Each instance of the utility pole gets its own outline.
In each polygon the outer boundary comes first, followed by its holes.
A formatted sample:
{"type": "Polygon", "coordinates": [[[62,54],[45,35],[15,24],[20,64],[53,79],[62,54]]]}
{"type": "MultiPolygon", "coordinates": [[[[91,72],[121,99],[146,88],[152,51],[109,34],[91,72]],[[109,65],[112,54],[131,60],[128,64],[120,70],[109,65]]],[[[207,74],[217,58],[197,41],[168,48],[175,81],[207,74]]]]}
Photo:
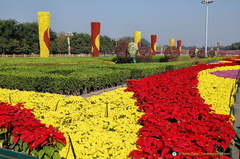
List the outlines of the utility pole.
{"type": "Polygon", "coordinates": [[[207,56],[207,47],[208,33],[208,5],[209,3],[213,3],[213,0],[204,0],[200,3],[206,4],[206,17],[205,21],[206,19],[205,24],[205,56],[207,56]]]}
{"type": "Polygon", "coordinates": [[[71,55],[71,51],[70,40],[70,36],[73,36],[73,34],[69,32],[70,33],[65,34],[67,37],[68,51],[68,55],[71,55]]]}

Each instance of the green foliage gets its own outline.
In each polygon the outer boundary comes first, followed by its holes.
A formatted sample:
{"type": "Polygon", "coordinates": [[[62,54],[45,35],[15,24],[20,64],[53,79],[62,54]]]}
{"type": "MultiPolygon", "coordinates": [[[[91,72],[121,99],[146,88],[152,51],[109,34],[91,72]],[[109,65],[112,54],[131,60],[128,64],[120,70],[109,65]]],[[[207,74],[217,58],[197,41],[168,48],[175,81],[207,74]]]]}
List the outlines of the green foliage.
{"type": "Polygon", "coordinates": [[[105,57],[93,57],[95,58],[89,57],[60,57],[42,58],[0,58],[0,66],[20,66],[39,65],[54,65],[59,64],[63,65],[70,64],[68,65],[75,64],[84,64],[88,62],[96,62],[113,61],[114,63],[114,59],[117,57],[115,56],[109,56],[105,57]]]}
{"type": "Polygon", "coordinates": [[[240,42],[237,42],[230,45],[231,46],[227,46],[223,49],[226,50],[240,50],[240,42]]]}
{"type": "MultiPolygon", "coordinates": [[[[28,54],[32,53],[39,54],[39,44],[38,29],[38,25],[36,22],[30,23],[19,23],[14,20],[0,20],[0,52],[3,54],[28,54]]],[[[77,54],[82,53],[91,54],[91,35],[84,33],[78,33],[74,32],[70,38],[71,44],[71,49],[72,47],[71,53],[77,54]]],[[[51,53],[56,54],[56,53],[60,54],[64,53],[65,54],[68,52],[67,37],[64,32],[58,33],[51,30],[50,32],[51,48],[51,53]]],[[[100,51],[104,53],[114,52],[115,48],[115,42],[110,38],[106,36],[100,36],[101,43],[100,47],[100,51]]]]}
{"type": "Polygon", "coordinates": [[[61,54],[62,53],[66,53],[68,52],[67,47],[68,49],[67,43],[67,39],[64,33],[62,32],[58,34],[57,33],[56,39],[53,39],[55,40],[51,42],[51,52],[53,53],[57,53],[61,54]]]}
{"type": "MultiPolygon", "coordinates": [[[[19,23],[14,20],[0,20],[0,52],[3,54],[22,54],[22,53],[26,54],[35,53],[39,53],[38,34],[38,25],[36,22],[30,23],[19,23]]],[[[54,40],[56,37],[55,33],[52,31],[50,32],[51,36],[51,40],[54,40]]]]}
{"type": "Polygon", "coordinates": [[[114,52],[115,48],[115,44],[114,40],[113,40],[110,38],[106,36],[100,36],[100,41],[101,43],[100,48],[100,52],[107,53],[114,52]]]}
{"type": "Polygon", "coordinates": [[[138,79],[152,75],[158,74],[167,71],[191,66],[197,63],[208,63],[220,60],[222,58],[207,58],[196,61],[192,59],[184,61],[183,58],[189,58],[189,56],[182,56],[183,61],[169,62],[160,62],[158,61],[163,60],[164,56],[154,56],[153,60],[154,62],[149,63],[115,64],[111,65],[100,62],[114,60],[114,56],[109,57],[87,57],[81,58],[77,57],[69,58],[32,58],[28,59],[24,58],[7,59],[0,59],[0,87],[2,88],[15,89],[40,92],[46,92],[70,95],[79,95],[98,90],[119,85],[130,79],[138,79]]]}
{"type": "MultiPolygon", "coordinates": [[[[168,70],[179,69],[184,67],[188,67],[195,64],[194,61],[179,61],[172,63],[166,62],[158,63],[160,62],[148,63],[124,64],[113,65],[99,64],[85,63],[82,61],[100,61],[109,60],[114,57],[106,57],[92,58],[48,58],[44,59],[40,58],[22,59],[10,59],[14,61],[9,62],[9,59],[0,59],[2,65],[0,68],[0,88],[16,89],[30,91],[42,92],[46,92],[70,95],[79,95],[93,91],[119,85],[125,82],[130,79],[138,79],[152,75],[161,73],[168,70]],[[71,62],[75,62],[72,65],[71,62]],[[20,66],[13,66],[18,65],[20,66]]],[[[154,60],[159,61],[162,57],[160,56],[158,57],[154,57],[154,60]]],[[[206,60],[208,62],[213,62],[215,58],[207,59],[206,60]]],[[[204,61],[205,59],[201,59],[204,61]]]]}
{"type": "Polygon", "coordinates": [[[23,140],[19,140],[15,143],[12,141],[13,137],[10,137],[9,132],[6,131],[6,129],[1,129],[0,132],[0,148],[6,146],[11,149],[15,151],[16,152],[23,152],[27,155],[35,156],[39,158],[59,159],[61,159],[59,152],[64,146],[64,144],[59,142],[57,142],[55,146],[46,146],[40,147],[37,149],[30,149],[28,144],[27,143],[22,141],[23,140]]]}
{"type": "Polygon", "coordinates": [[[234,139],[236,147],[238,147],[239,150],[240,148],[240,127],[236,127],[234,128],[236,133],[236,138],[234,139]]]}

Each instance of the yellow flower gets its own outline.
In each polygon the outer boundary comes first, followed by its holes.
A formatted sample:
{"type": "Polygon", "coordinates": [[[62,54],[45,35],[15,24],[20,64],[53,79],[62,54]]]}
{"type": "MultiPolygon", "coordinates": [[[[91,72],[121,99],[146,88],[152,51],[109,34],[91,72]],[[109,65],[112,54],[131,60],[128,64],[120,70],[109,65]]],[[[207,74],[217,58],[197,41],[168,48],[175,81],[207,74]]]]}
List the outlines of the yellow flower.
{"type": "MultiPolygon", "coordinates": [[[[204,70],[200,72],[199,72],[198,76],[199,84],[198,82],[198,87],[200,94],[203,99],[205,99],[205,103],[211,105],[211,107],[216,113],[221,114],[227,115],[231,114],[231,110],[234,103],[234,98],[233,96],[236,92],[237,88],[236,79],[233,79],[221,77],[215,76],[217,75],[210,74],[211,72],[229,70],[239,70],[240,66],[236,66],[218,67],[211,69],[204,70]]],[[[232,118],[234,119],[234,117],[232,114],[232,118]]]]}
{"type": "Polygon", "coordinates": [[[107,158],[127,158],[128,154],[133,150],[136,149],[135,141],[138,139],[137,132],[141,127],[136,121],[144,114],[136,110],[139,108],[133,104],[137,101],[132,98],[133,92],[124,92],[124,88],[120,88],[113,91],[106,92],[98,96],[93,96],[85,100],[81,97],[75,96],[67,97],[62,95],[46,93],[40,93],[14,90],[0,89],[0,101],[2,102],[23,103],[27,109],[28,108],[33,109],[36,117],[48,125],[52,125],[56,128],[65,133],[65,136],[67,140],[67,145],[62,149],[60,153],[62,157],[66,157],[69,159],[73,159],[74,157],[68,138],[68,134],[72,141],[77,158],[91,159],[95,157],[106,159],[107,158]]]}

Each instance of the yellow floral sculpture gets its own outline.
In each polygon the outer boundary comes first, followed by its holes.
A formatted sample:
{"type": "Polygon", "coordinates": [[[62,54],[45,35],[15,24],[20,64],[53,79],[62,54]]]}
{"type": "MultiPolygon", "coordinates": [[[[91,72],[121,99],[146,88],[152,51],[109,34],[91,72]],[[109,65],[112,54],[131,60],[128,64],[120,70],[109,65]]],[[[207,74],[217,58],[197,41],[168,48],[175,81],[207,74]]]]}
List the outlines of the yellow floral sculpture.
{"type": "Polygon", "coordinates": [[[141,46],[141,32],[139,31],[135,31],[134,34],[134,41],[137,45],[139,49],[141,46]]]}
{"type": "Polygon", "coordinates": [[[50,13],[48,12],[38,12],[38,26],[39,36],[40,52],[40,57],[49,57],[50,49],[50,13]]]}

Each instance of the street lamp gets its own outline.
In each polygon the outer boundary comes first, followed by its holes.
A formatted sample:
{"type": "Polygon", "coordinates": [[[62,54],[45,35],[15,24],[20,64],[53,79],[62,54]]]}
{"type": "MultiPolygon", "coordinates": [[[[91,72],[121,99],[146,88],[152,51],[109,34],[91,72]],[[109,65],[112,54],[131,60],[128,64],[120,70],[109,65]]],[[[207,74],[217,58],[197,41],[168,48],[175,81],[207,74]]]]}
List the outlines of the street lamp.
{"type": "Polygon", "coordinates": [[[216,41],[217,47],[217,55],[219,52],[221,41],[217,40],[219,41],[216,41]]]}
{"type": "Polygon", "coordinates": [[[72,54],[71,53],[70,39],[70,36],[73,36],[73,34],[69,32],[70,33],[65,34],[66,37],[67,35],[67,39],[68,49],[68,55],[72,54]]]}
{"type": "Polygon", "coordinates": [[[204,0],[200,3],[206,4],[206,14],[205,29],[205,56],[207,56],[207,45],[208,31],[208,5],[209,3],[213,3],[213,0],[204,0]]]}

